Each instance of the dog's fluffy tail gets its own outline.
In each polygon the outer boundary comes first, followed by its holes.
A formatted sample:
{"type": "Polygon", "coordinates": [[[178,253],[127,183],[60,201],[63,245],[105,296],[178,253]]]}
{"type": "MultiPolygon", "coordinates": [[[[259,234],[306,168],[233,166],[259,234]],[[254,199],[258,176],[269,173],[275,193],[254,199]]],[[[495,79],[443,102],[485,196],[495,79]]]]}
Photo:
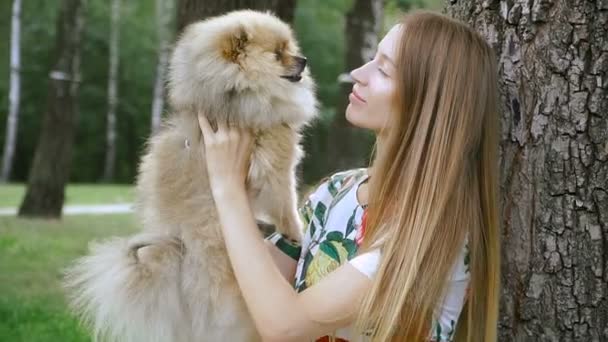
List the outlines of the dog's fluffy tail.
{"type": "Polygon", "coordinates": [[[191,327],[180,290],[180,268],[183,251],[183,246],[179,240],[162,234],[141,233],[131,238],[114,238],[98,243],[91,243],[89,254],[75,261],[73,265],[65,270],[64,286],[67,291],[71,308],[86,326],[92,329],[94,340],[113,341],[189,341],[187,334],[191,327]]]}

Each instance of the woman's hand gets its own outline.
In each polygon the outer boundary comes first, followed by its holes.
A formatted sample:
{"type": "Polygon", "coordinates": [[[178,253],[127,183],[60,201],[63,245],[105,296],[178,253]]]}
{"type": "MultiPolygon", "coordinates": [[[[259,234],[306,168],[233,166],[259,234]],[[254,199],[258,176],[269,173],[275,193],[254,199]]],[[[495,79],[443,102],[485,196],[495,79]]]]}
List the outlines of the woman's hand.
{"type": "Polygon", "coordinates": [[[199,125],[202,132],[203,139],[201,139],[202,148],[205,152],[205,158],[210,184],[214,198],[217,200],[223,196],[232,196],[236,192],[245,191],[246,178],[249,170],[250,160],[253,144],[253,137],[250,131],[229,126],[223,123],[218,122],[218,130],[214,131],[203,113],[199,113],[198,116],[199,125]]]}

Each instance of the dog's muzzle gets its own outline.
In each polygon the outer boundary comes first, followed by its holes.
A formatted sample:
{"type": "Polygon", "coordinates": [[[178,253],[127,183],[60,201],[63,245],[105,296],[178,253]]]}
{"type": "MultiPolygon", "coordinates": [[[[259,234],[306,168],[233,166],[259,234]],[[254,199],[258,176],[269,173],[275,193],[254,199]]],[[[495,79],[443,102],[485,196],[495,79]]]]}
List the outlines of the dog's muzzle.
{"type": "Polygon", "coordinates": [[[307,63],[307,59],[305,57],[299,56],[295,56],[294,58],[296,62],[294,67],[294,71],[293,74],[286,75],[282,75],[281,78],[287,79],[291,82],[297,82],[301,80],[302,76],[301,75],[305,68],[307,63]]]}

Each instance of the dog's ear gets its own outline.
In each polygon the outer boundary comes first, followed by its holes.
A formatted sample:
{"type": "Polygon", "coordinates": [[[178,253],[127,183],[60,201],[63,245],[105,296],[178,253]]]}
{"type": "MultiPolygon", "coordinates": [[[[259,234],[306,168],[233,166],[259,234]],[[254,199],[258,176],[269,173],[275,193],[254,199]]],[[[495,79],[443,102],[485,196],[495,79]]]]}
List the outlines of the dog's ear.
{"type": "Polygon", "coordinates": [[[237,30],[233,31],[229,36],[224,39],[224,43],[222,49],[223,55],[227,60],[232,62],[237,63],[240,56],[244,54],[247,45],[250,39],[249,35],[244,27],[240,26],[237,30]]]}

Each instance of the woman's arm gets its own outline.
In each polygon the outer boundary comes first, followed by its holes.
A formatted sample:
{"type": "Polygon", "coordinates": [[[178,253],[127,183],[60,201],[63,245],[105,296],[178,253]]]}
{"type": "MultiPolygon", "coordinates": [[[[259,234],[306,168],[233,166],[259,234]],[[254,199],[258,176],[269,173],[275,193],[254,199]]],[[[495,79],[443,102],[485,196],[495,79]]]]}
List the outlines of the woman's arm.
{"type": "Polygon", "coordinates": [[[297,266],[297,262],[283,252],[276,246],[268,240],[264,240],[267,246],[269,252],[275,264],[279,269],[281,273],[286,280],[291,283],[294,279],[297,266]]]}
{"type": "Polygon", "coordinates": [[[274,262],[263,240],[259,238],[259,234],[245,192],[236,188],[215,199],[229,256],[241,290],[260,333],[268,341],[285,341],[319,337],[351,321],[359,298],[369,286],[370,280],[349,264],[333,272],[324,280],[299,294],[293,288],[286,280],[274,262]],[[240,215],[233,215],[236,211],[240,215]]]}
{"type": "Polygon", "coordinates": [[[275,263],[264,240],[260,239],[245,189],[245,178],[248,170],[251,147],[251,136],[245,132],[229,128],[219,124],[217,132],[213,132],[205,118],[199,114],[199,120],[204,138],[207,167],[212,190],[219,216],[230,260],[242,293],[259,332],[266,341],[297,341],[319,337],[351,322],[358,306],[359,300],[371,285],[372,281],[349,264],[341,266],[318,283],[299,294],[291,286],[275,263]]]}

